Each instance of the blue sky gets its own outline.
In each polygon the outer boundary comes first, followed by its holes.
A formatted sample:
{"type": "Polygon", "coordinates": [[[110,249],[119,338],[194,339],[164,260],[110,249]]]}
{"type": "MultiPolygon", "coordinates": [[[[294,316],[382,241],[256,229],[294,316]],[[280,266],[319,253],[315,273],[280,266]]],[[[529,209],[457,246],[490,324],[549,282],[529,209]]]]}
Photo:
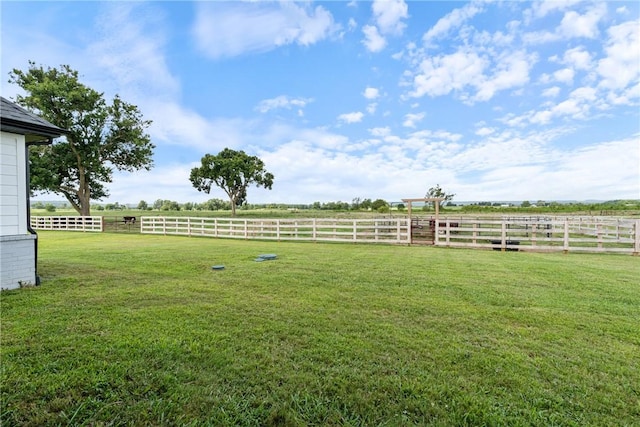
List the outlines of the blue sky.
{"type": "Polygon", "coordinates": [[[83,82],[110,98],[115,94],[136,105],[153,124],[148,131],[157,147],[151,172],[116,173],[108,202],[132,203],[162,199],[197,202],[227,196],[218,188],[208,195],[195,191],[187,177],[205,153],[214,154],[227,147],[261,157],[275,177],[272,191],[254,187],[247,190],[249,203],[304,203],[352,200],[357,197],[390,200],[421,197],[435,184],[456,195],[455,200],[571,200],[640,198],[640,14],[638,2],[564,1],[534,2],[410,2],[388,0],[341,2],[1,2],[1,94],[12,99],[21,89],[7,82],[10,69],[27,69],[29,59],[47,67],[67,64],[79,71],[83,82]]]}

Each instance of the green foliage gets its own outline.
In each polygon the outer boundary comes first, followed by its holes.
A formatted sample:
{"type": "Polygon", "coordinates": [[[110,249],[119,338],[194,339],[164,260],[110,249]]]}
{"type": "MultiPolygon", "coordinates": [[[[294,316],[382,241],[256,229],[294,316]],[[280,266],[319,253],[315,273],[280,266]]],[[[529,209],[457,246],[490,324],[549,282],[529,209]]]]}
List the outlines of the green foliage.
{"type": "Polygon", "coordinates": [[[109,203],[104,206],[105,210],[110,211],[116,211],[114,210],[121,211],[127,208],[126,207],[125,205],[122,205],[118,202],[114,202],[116,203],[109,203]]]}
{"type": "Polygon", "coordinates": [[[378,211],[380,211],[380,209],[388,208],[388,202],[382,199],[377,199],[371,203],[371,209],[378,211]]]}
{"type": "Polygon", "coordinates": [[[123,101],[116,95],[111,104],[107,103],[102,94],[86,86],[79,81],[78,72],[63,64],[59,69],[38,67],[30,60],[27,72],[15,69],[10,74],[10,82],[18,85],[26,92],[26,96],[16,95],[17,103],[35,112],[53,124],[68,131],[65,137],[50,146],[30,147],[31,188],[37,191],[46,191],[63,195],[81,215],[90,215],[90,200],[99,200],[109,195],[105,185],[111,182],[114,169],[122,171],[149,170],[153,164],[152,157],[154,146],[145,132],[151,122],[142,118],[142,114],[136,106],[123,101]]]}
{"type": "Polygon", "coordinates": [[[39,270],[43,279],[42,287],[2,292],[1,425],[340,425],[363,426],[454,425],[537,426],[636,425],[639,418],[640,357],[638,335],[640,312],[640,263],[632,256],[610,255],[509,253],[419,247],[244,241],[138,235],[40,232],[39,270]],[[277,253],[277,261],[257,263],[252,260],[261,253],[277,253]],[[213,264],[224,264],[225,271],[211,271],[213,264]]]}
{"type": "MultiPolygon", "coordinates": [[[[435,187],[431,187],[426,193],[425,198],[441,198],[444,200],[440,201],[440,206],[442,206],[448,201],[452,200],[455,194],[451,193],[447,193],[441,188],[438,183],[435,187]]],[[[434,209],[437,202],[433,202],[434,209]]]]}
{"type": "Polygon", "coordinates": [[[201,158],[201,166],[191,169],[190,181],[197,190],[209,194],[213,184],[225,191],[229,198],[233,216],[236,211],[236,206],[242,205],[246,201],[247,187],[252,184],[269,189],[272,187],[274,176],[264,169],[264,162],[256,156],[249,156],[243,151],[237,151],[226,148],[216,155],[207,154],[201,158]]]}
{"type": "Polygon", "coordinates": [[[45,211],[48,212],[54,212],[56,211],[56,207],[52,204],[51,203],[47,203],[44,207],[45,211]]]}
{"type": "Polygon", "coordinates": [[[137,209],[142,210],[147,210],[148,206],[149,207],[146,201],[144,200],[142,200],[138,203],[137,208],[137,209]]]}

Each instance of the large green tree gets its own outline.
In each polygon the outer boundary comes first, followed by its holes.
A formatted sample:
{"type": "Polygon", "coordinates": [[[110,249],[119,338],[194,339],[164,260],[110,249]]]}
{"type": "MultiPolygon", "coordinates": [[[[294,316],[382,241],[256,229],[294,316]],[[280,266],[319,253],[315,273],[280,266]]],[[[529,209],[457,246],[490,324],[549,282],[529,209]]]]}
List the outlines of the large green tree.
{"type": "Polygon", "coordinates": [[[144,120],[137,106],[124,102],[117,94],[109,104],[105,99],[104,94],[86,86],[79,81],[78,72],[65,65],[55,68],[38,66],[30,61],[28,71],[12,69],[9,82],[19,85],[27,94],[15,97],[17,103],[38,114],[56,126],[66,129],[69,133],[49,146],[30,147],[31,189],[38,191],[47,191],[63,195],[82,216],[90,215],[90,200],[99,200],[109,195],[106,185],[112,181],[114,170],[130,172],[141,169],[149,170],[152,166],[153,145],[146,131],[152,121],[144,120]]]}
{"type": "Polygon", "coordinates": [[[263,161],[255,156],[249,156],[243,151],[237,151],[226,148],[216,155],[207,154],[201,158],[201,166],[193,168],[190,175],[190,181],[197,190],[209,194],[213,184],[225,191],[229,198],[233,217],[236,213],[236,206],[246,200],[246,190],[249,185],[254,184],[258,187],[262,186],[267,189],[271,189],[273,184],[274,176],[265,170],[263,161]]]}

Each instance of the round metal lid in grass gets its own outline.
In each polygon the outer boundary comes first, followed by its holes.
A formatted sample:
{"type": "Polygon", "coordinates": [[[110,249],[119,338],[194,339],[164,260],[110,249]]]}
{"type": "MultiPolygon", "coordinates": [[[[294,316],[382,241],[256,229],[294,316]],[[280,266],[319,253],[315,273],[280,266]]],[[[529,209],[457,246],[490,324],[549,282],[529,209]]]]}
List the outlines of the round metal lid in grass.
{"type": "Polygon", "coordinates": [[[216,270],[222,270],[226,267],[223,265],[215,265],[211,267],[213,268],[211,269],[216,270]]]}
{"type": "Polygon", "coordinates": [[[277,255],[275,254],[262,254],[258,257],[261,258],[265,260],[272,260],[277,258],[277,255]]]}

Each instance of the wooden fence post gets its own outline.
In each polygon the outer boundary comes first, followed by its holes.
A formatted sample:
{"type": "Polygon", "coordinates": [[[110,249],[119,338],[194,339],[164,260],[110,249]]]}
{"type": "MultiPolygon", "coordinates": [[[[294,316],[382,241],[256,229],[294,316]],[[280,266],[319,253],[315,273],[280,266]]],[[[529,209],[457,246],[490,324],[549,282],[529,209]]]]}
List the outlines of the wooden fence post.
{"type": "Polygon", "coordinates": [[[566,253],[569,251],[569,219],[565,217],[564,224],[564,237],[563,252],[566,253]]]}
{"type": "Polygon", "coordinates": [[[445,238],[446,246],[449,246],[450,244],[450,219],[448,218],[446,219],[445,232],[445,238]]]}
{"type": "Polygon", "coordinates": [[[633,255],[637,256],[640,255],[640,219],[635,220],[635,235],[634,248],[633,255]]]}
{"type": "Polygon", "coordinates": [[[357,222],[354,218],[353,223],[353,227],[352,238],[354,242],[357,241],[357,222]]]}

